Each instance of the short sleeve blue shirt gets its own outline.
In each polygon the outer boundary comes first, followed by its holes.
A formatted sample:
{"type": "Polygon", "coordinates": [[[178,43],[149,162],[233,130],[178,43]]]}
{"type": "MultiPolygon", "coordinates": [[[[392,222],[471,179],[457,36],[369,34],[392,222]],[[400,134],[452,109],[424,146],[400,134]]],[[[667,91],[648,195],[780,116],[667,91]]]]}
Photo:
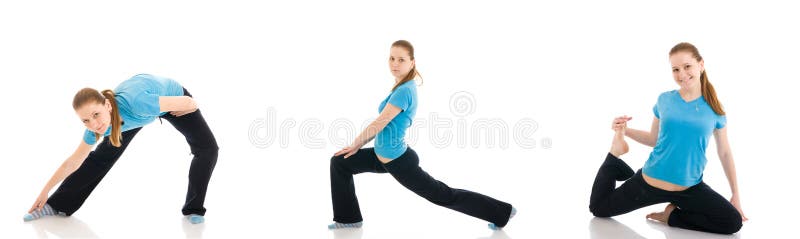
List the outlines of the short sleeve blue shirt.
{"type": "Polygon", "coordinates": [[[707,162],[706,156],[706,150],[709,139],[714,130],[724,128],[726,124],[726,117],[715,113],[702,96],[688,102],[684,101],[677,90],[673,90],[660,95],[653,109],[655,117],[659,119],[659,134],[655,146],[642,170],[648,176],[678,185],[689,187],[697,184],[702,181],[703,172],[707,162]]]}
{"type": "MultiPolygon", "coordinates": [[[[159,96],[183,96],[183,88],[177,81],[167,78],[155,76],[147,74],[139,74],[124,81],[114,90],[115,94],[115,100],[121,117],[123,121],[122,132],[141,127],[154,121],[158,117],[167,112],[160,112],[159,96]]],[[[95,133],[87,129],[84,134],[84,140],[87,144],[92,145],[96,143],[95,133]]],[[[110,136],[111,128],[110,126],[103,136],[110,136]]]]}
{"type": "Polygon", "coordinates": [[[376,135],[375,142],[375,151],[379,156],[390,159],[395,159],[402,155],[407,149],[407,145],[404,140],[406,129],[411,126],[413,118],[415,117],[417,106],[417,90],[414,79],[399,86],[393,91],[379,104],[379,113],[383,111],[387,103],[394,105],[402,110],[396,117],[391,120],[387,126],[376,135]]]}

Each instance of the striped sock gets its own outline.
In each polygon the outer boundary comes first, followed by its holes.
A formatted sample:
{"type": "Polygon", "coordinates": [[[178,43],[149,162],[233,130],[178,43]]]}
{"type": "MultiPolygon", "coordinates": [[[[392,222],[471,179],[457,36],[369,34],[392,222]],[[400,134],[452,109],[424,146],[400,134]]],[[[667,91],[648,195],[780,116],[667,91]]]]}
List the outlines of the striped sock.
{"type": "MultiPolygon", "coordinates": [[[[503,227],[498,227],[493,223],[489,223],[488,226],[491,230],[501,230],[502,228],[503,227]]],[[[509,218],[509,220],[513,218],[516,215],[517,211],[514,207],[512,207],[511,212],[509,218]]]]}
{"type": "Polygon", "coordinates": [[[30,213],[24,215],[23,220],[27,222],[28,221],[36,220],[45,216],[52,216],[57,215],[64,216],[66,215],[62,212],[58,212],[52,208],[49,204],[45,204],[41,209],[37,209],[30,213]]]}
{"type": "Polygon", "coordinates": [[[360,228],[363,226],[363,222],[349,223],[343,223],[335,222],[335,223],[328,225],[328,229],[333,230],[333,229],[352,228],[360,228]]]}

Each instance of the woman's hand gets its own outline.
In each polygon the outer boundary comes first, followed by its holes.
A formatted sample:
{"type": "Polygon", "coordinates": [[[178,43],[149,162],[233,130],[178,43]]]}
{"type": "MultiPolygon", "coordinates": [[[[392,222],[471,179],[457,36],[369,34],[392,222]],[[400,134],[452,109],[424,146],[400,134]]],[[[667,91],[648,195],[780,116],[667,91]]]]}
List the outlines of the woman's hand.
{"type": "Polygon", "coordinates": [[[360,145],[352,145],[347,147],[346,147],[339,151],[334,154],[334,156],[337,156],[344,155],[344,158],[347,158],[357,153],[358,151],[361,147],[360,145]]]}
{"type": "Polygon", "coordinates": [[[627,126],[627,121],[631,120],[633,118],[632,117],[625,115],[623,116],[617,117],[612,121],[612,125],[611,129],[615,131],[615,132],[618,131],[622,130],[624,133],[624,130],[627,126]]]}
{"type": "Polygon", "coordinates": [[[160,112],[169,112],[175,116],[179,116],[193,112],[198,109],[198,104],[193,97],[186,96],[160,96],[159,99],[160,112]]]}
{"type": "Polygon", "coordinates": [[[730,201],[733,206],[738,210],[742,218],[742,220],[743,222],[748,220],[748,219],[743,212],[739,198],[740,197],[736,194],[735,194],[731,197],[730,201]]]}
{"type": "Polygon", "coordinates": [[[174,116],[177,117],[181,117],[181,116],[195,112],[198,108],[197,103],[192,97],[188,97],[187,101],[189,101],[185,104],[187,104],[189,108],[187,108],[184,110],[180,110],[170,111],[169,113],[174,116]]]}
{"type": "Polygon", "coordinates": [[[176,117],[180,117],[187,114],[195,112],[197,109],[196,107],[195,109],[183,111],[174,111],[168,112],[172,115],[176,117]]]}
{"type": "Polygon", "coordinates": [[[35,209],[36,210],[43,208],[46,203],[48,199],[48,195],[47,192],[42,192],[37,198],[32,206],[29,210],[28,213],[32,213],[35,209]]]}

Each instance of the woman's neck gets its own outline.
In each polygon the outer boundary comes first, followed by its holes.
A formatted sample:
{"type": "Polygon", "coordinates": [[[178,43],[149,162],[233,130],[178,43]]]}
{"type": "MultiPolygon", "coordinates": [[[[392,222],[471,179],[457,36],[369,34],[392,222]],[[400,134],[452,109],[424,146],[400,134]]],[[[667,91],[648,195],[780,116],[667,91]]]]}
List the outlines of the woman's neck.
{"type": "Polygon", "coordinates": [[[701,87],[698,85],[697,87],[685,88],[683,88],[679,89],[679,93],[684,100],[688,101],[693,100],[700,97],[702,94],[701,87]]]}

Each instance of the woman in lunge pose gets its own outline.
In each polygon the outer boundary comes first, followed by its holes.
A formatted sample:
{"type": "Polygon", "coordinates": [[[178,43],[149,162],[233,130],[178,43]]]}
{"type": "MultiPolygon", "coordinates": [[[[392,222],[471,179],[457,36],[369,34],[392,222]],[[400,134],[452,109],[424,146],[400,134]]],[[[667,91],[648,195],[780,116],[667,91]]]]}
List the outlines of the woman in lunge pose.
{"type": "Polygon", "coordinates": [[[452,188],[429,175],[418,166],[419,159],[415,151],[408,147],[404,141],[405,131],[410,126],[415,115],[418,103],[415,79],[420,76],[415,67],[414,49],[408,41],[401,40],[393,43],[390,50],[389,67],[395,79],[392,91],[379,105],[379,117],[361,132],[351,145],[335,153],[330,162],[330,173],[332,200],[334,215],[334,223],[329,225],[329,229],[348,228],[357,228],[362,226],[362,218],[355,191],[353,175],[366,172],[377,173],[389,173],[401,184],[413,192],[435,204],[455,210],[490,222],[489,227],[496,230],[505,226],[516,211],[511,205],[484,195],[466,190],[452,188]],[[375,138],[375,148],[361,148],[361,147],[375,138]]]}

